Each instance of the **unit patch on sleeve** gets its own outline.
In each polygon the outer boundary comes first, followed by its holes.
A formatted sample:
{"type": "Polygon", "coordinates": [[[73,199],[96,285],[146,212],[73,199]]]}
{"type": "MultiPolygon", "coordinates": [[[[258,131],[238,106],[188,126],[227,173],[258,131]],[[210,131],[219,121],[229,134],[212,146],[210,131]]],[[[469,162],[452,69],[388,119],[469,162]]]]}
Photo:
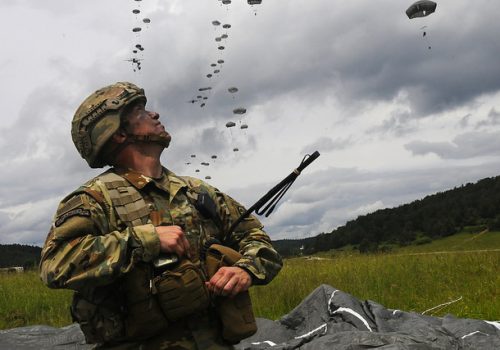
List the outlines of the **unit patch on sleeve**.
{"type": "Polygon", "coordinates": [[[81,208],[77,208],[67,212],[58,217],[54,224],[57,228],[58,227],[62,224],[68,219],[75,216],[88,217],[90,217],[90,210],[81,208]]]}

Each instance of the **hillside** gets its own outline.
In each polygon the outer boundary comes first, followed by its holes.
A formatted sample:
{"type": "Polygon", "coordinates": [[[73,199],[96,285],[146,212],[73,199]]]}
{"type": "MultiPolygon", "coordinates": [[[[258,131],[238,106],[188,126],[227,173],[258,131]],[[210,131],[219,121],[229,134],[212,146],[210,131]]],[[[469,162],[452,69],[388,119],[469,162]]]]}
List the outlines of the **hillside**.
{"type": "Polygon", "coordinates": [[[26,268],[32,268],[38,265],[40,259],[41,249],[40,247],[25,245],[16,244],[4,245],[0,245],[0,267],[22,266],[26,268]]]}
{"type": "Polygon", "coordinates": [[[444,192],[439,192],[419,200],[390,209],[382,209],[366,215],[361,216],[328,233],[324,233],[306,239],[290,240],[278,240],[273,243],[280,253],[285,256],[297,255],[298,253],[311,254],[321,251],[341,248],[348,245],[354,246],[362,252],[382,250],[391,245],[405,246],[412,243],[416,244],[428,242],[434,239],[448,236],[465,230],[480,231],[485,229],[494,230],[500,230],[500,176],[490,178],[485,178],[473,184],[469,183],[444,192]]]}

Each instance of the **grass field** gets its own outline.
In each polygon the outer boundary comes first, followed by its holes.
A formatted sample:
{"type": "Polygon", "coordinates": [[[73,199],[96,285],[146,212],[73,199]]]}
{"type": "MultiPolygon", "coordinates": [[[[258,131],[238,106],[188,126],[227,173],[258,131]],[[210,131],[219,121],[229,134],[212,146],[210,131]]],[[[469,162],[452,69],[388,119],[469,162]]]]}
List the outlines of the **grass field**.
{"type": "MultiPolygon", "coordinates": [[[[321,253],[322,260],[300,258],[286,259],[282,272],[269,286],[252,288],[251,292],[256,314],[261,317],[276,319],[287,313],[300,303],[302,299],[321,284],[328,284],[363,300],[368,299],[393,309],[422,312],[440,304],[461,298],[459,301],[426,314],[440,316],[450,313],[458,317],[492,320],[500,320],[500,233],[488,233],[479,234],[458,234],[429,244],[407,247],[383,254],[363,255],[346,252],[321,253]]],[[[34,271],[21,274],[0,274],[0,329],[39,324],[45,324],[60,327],[71,323],[69,312],[71,292],[63,290],[50,290],[43,285],[34,271]]]]}

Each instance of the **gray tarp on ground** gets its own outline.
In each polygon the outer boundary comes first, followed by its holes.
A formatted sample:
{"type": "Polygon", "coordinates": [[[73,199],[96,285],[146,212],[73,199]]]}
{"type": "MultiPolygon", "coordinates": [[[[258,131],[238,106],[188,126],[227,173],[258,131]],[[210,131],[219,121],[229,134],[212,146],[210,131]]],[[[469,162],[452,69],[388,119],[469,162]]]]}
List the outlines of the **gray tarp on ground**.
{"type": "MultiPolygon", "coordinates": [[[[425,350],[476,349],[487,350],[500,349],[500,323],[468,319],[458,319],[451,316],[440,318],[396,310],[390,310],[372,301],[360,301],[353,297],[330,286],[322,285],[312,293],[297,307],[279,320],[258,319],[259,331],[253,336],[238,344],[237,350],[250,349],[358,350],[366,349],[401,350],[425,350]]],[[[44,326],[26,327],[0,331],[0,349],[91,349],[89,345],[84,344],[83,335],[77,325],[71,325],[60,329],[44,326]]]]}

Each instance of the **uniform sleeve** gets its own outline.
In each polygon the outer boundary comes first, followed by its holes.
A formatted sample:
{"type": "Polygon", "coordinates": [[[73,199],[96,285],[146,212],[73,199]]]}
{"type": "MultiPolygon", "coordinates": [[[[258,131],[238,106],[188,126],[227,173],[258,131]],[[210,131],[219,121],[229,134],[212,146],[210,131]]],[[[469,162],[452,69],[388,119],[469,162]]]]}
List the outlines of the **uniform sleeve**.
{"type": "Polygon", "coordinates": [[[127,228],[122,231],[109,229],[109,218],[102,206],[91,196],[85,193],[76,193],[60,203],[42,251],[40,266],[40,276],[44,283],[51,288],[67,288],[79,291],[110,283],[129,271],[136,261],[150,261],[159,255],[160,245],[158,236],[153,225],[149,224],[127,228]]]}
{"type": "MultiPolygon", "coordinates": [[[[282,269],[282,259],[272,245],[269,237],[263,229],[263,226],[255,216],[250,215],[238,225],[226,244],[239,251],[244,256],[234,265],[244,269],[252,275],[253,284],[260,285],[269,283],[277,274],[282,269]]],[[[233,223],[238,219],[240,215],[246,211],[244,207],[228,195],[218,192],[217,194],[222,211],[222,219],[225,233],[233,223]]]]}

